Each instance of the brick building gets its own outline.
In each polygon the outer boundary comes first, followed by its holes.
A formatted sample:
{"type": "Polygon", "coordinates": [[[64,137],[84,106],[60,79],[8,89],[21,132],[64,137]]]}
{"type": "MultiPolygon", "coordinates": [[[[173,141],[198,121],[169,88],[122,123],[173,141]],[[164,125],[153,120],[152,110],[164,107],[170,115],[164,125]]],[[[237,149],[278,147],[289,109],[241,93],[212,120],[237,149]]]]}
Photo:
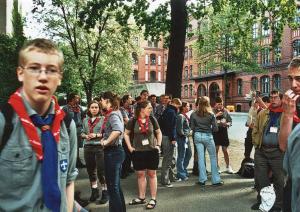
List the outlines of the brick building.
{"type": "MultiPolygon", "coordinates": [[[[300,55],[300,29],[293,30],[286,26],[284,30],[281,43],[277,49],[273,49],[269,48],[272,39],[270,29],[265,30],[256,23],[253,27],[253,36],[257,37],[262,36],[261,44],[266,47],[260,53],[259,51],[257,58],[258,63],[264,68],[265,72],[260,74],[240,71],[239,72],[231,71],[227,71],[227,92],[226,105],[233,105],[236,111],[246,111],[249,109],[248,100],[244,97],[252,90],[259,90],[264,95],[268,95],[274,88],[283,92],[289,88],[289,83],[287,77],[287,66],[293,57],[300,55]]],[[[193,46],[197,39],[196,37],[188,38],[187,36],[185,45],[184,60],[182,76],[182,100],[194,103],[196,98],[202,95],[210,96],[212,104],[216,96],[220,96],[224,98],[225,92],[224,72],[221,70],[207,70],[199,65],[206,66],[197,61],[197,56],[193,46]]],[[[165,75],[167,67],[167,58],[168,50],[163,48],[163,40],[156,44],[152,42],[142,41],[140,46],[145,50],[134,63],[134,73],[133,78],[138,85],[154,82],[164,83],[165,79],[165,75]]],[[[193,31],[199,27],[197,20],[191,20],[188,32],[193,31]]],[[[298,10],[300,14],[300,6],[298,10]]]]}
{"type": "Polygon", "coordinates": [[[163,40],[161,41],[155,42],[144,40],[139,37],[134,37],[135,41],[138,47],[141,49],[141,53],[134,52],[132,53],[133,65],[133,78],[134,84],[130,87],[129,92],[133,97],[138,96],[140,91],[144,89],[149,90],[149,93],[152,94],[160,95],[164,93],[165,83],[164,84],[166,73],[165,75],[167,63],[167,50],[163,48],[163,40]]]}

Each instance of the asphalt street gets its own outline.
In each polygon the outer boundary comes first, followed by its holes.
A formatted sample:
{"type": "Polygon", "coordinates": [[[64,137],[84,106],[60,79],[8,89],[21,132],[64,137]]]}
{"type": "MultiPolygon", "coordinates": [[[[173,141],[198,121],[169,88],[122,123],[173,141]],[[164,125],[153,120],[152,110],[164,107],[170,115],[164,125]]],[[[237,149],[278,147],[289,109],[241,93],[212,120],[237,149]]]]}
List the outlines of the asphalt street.
{"type": "MultiPolygon", "coordinates": [[[[253,179],[244,179],[235,174],[230,174],[222,173],[221,177],[224,182],[224,186],[216,187],[210,185],[209,180],[205,188],[194,184],[197,180],[196,176],[191,175],[188,181],[182,182],[177,182],[173,183],[174,187],[172,188],[158,187],[157,206],[153,211],[166,212],[236,212],[248,212],[252,211],[250,208],[253,203],[255,203],[256,192],[252,189],[253,185],[253,179]]],[[[124,194],[126,203],[127,211],[137,212],[146,211],[145,205],[128,206],[128,204],[133,198],[137,197],[137,184],[135,174],[131,174],[133,175],[121,180],[122,187],[124,194]]],[[[82,193],[81,197],[88,199],[90,195],[90,189],[88,177],[85,169],[80,169],[80,173],[76,183],[76,190],[80,190],[82,193]]],[[[104,205],[98,205],[94,203],[91,203],[86,207],[94,212],[102,211],[104,212],[108,211],[108,204],[104,205]]],[[[149,201],[150,198],[148,188],[146,197],[149,201]]],[[[158,170],[158,179],[160,179],[160,173],[158,170]]]]}

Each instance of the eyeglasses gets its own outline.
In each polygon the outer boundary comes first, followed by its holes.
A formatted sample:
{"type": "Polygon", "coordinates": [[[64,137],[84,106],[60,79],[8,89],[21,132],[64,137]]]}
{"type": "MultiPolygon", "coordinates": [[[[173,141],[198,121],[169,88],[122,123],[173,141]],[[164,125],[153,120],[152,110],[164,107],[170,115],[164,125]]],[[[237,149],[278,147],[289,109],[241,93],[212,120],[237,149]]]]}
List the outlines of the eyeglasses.
{"type": "Polygon", "coordinates": [[[61,71],[57,68],[53,66],[45,68],[46,69],[42,69],[42,67],[37,65],[32,65],[34,66],[30,66],[26,67],[20,66],[22,69],[26,69],[27,70],[33,75],[38,76],[43,72],[48,76],[50,77],[57,76],[61,74],[61,71]]]}

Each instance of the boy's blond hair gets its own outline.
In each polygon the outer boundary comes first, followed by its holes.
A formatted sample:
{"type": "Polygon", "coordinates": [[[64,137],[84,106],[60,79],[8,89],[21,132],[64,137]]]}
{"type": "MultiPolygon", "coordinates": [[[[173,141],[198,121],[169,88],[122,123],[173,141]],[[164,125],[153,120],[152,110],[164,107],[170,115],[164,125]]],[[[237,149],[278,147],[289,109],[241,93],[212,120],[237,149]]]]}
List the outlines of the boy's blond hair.
{"type": "Polygon", "coordinates": [[[181,106],[182,104],[181,100],[178,98],[173,98],[171,101],[172,104],[177,104],[175,105],[181,106]]]}
{"type": "Polygon", "coordinates": [[[37,38],[26,43],[25,44],[21,49],[19,52],[19,54],[18,65],[21,66],[25,63],[26,55],[26,53],[32,51],[36,51],[48,54],[53,54],[58,55],[59,59],[59,67],[62,72],[62,68],[64,61],[64,59],[62,51],[50,40],[41,38],[37,38]]]}

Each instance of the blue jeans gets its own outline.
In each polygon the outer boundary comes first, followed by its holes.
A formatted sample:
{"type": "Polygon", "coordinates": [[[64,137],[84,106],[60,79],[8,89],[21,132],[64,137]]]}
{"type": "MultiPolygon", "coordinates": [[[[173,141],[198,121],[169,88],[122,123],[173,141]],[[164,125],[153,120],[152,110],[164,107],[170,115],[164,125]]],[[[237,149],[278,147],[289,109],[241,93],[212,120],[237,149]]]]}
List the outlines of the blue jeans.
{"type": "Polygon", "coordinates": [[[187,168],[192,155],[190,143],[187,136],[178,136],[177,139],[178,156],[177,159],[177,177],[181,179],[184,179],[188,177],[187,168]]]}
{"type": "Polygon", "coordinates": [[[195,132],[194,136],[194,140],[197,150],[198,155],[199,173],[199,182],[203,183],[208,180],[207,179],[206,169],[205,162],[205,153],[204,148],[206,148],[209,154],[210,159],[212,176],[211,180],[213,185],[214,184],[218,183],[221,181],[220,176],[218,172],[216,156],[216,150],[215,145],[212,134],[210,133],[195,132]]]}
{"type": "Polygon", "coordinates": [[[104,149],[105,174],[109,197],[109,212],[125,212],[126,210],[125,202],[123,194],[120,183],[121,166],[125,158],[125,154],[122,146],[108,149],[104,149]]]}

